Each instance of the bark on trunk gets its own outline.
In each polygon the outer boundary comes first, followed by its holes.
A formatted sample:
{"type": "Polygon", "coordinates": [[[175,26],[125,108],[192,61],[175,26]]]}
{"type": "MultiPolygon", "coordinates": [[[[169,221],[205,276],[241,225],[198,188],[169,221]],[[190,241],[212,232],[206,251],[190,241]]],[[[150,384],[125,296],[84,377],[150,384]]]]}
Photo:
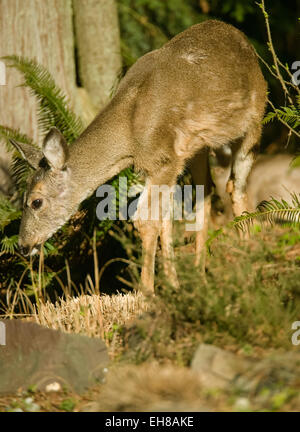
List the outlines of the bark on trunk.
{"type": "Polygon", "coordinates": [[[120,43],[120,39],[116,4],[114,0],[74,0],[74,18],[80,82],[87,91],[90,96],[95,107],[98,109],[102,107],[106,104],[110,97],[112,89],[116,83],[116,79],[121,69],[120,43]]]}
{"type": "MultiPolygon", "coordinates": [[[[74,40],[72,18],[72,0],[0,0],[0,56],[10,55],[14,54],[34,59],[47,68],[63,91],[67,93],[71,100],[75,101],[76,87],[74,53],[74,40]]],[[[23,81],[19,73],[12,69],[7,69],[7,81],[5,86],[0,86],[0,124],[20,129],[33,138],[38,141],[38,134],[35,99],[30,95],[28,88],[15,87],[23,81]]]]}
{"type": "MultiPolygon", "coordinates": [[[[121,65],[119,32],[116,3],[112,0],[0,0],[0,56],[10,55],[14,54],[34,59],[46,67],[53,76],[59,87],[68,95],[73,109],[83,117],[84,124],[88,124],[96,113],[109,99],[111,90],[116,81],[121,65]],[[77,88],[76,67],[79,66],[79,73],[82,87],[77,88]],[[75,56],[75,45],[79,56],[76,63],[75,56]]],[[[23,81],[21,75],[13,69],[9,69],[6,74],[7,78],[5,86],[0,86],[0,124],[20,129],[33,138],[38,141],[38,133],[35,100],[30,94],[28,89],[15,87],[23,81]]]]}
{"type": "MultiPolygon", "coordinates": [[[[99,109],[108,101],[111,89],[116,80],[121,64],[118,20],[115,0],[0,0],[0,57],[13,54],[34,59],[47,68],[54,78],[57,84],[67,95],[75,112],[82,117],[85,126],[91,121],[99,109]],[[81,87],[77,87],[77,74],[80,74],[81,87]],[[75,59],[75,46],[78,53],[78,59],[75,59]],[[75,71],[78,66],[80,71],[75,71]]],[[[19,129],[40,143],[42,138],[39,134],[37,122],[36,105],[35,99],[30,95],[29,89],[17,87],[22,81],[22,77],[15,69],[6,69],[6,85],[0,85],[0,124],[19,129]]],[[[5,152],[4,145],[0,141],[0,163],[9,159],[5,152]]]]}

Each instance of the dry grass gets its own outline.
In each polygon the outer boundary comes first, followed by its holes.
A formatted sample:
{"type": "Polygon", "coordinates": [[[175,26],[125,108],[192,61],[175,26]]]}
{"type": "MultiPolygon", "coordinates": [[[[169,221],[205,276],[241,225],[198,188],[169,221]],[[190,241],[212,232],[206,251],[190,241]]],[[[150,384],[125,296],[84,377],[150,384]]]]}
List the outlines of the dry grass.
{"type": "Polygon", "coordinates": [[[140,293],[129,293],[125,295],[121,294],[111,296],[105,295],[100,296],[95,294],[91,295],[81,295],[76,298],[69,296],[65,299],[60,298],[55,304],[48,302],[35,307],[35,312],[33,318],[37,323],[47,327],[70,333],[80,333],[92,337],[102,337],[108,345],[111,356],[114,357],[119,350],[120,342],[120,330],[122,326],[129,323],[135,318],[147,310],[147,305],[145,297],[140,293]]]}

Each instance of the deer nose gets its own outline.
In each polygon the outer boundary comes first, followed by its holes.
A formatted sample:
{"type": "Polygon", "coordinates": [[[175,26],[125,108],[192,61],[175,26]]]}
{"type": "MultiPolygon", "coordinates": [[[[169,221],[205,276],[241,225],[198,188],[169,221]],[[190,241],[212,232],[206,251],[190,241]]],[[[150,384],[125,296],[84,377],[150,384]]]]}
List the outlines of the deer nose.
{"type": "Polygon", "coordinates": [[[28,256],[29,254],[29,250],[30,250],[29,246],[21,246],[19,247],[20,253],[24,256],[28,256]]]}

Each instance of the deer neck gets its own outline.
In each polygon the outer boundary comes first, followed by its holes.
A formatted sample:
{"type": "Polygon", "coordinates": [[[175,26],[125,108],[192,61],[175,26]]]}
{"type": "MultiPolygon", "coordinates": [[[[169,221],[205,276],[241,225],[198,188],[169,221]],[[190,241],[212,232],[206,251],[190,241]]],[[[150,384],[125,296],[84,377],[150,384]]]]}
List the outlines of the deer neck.
{"type": "Polygon", "coordinates": [[[124,115],[125,109],[112,101],[95,119],[84,132],[71,146],[68,166],[71,174],[72,192],[77,205],[83,200],[94,192],[97,187],[105,183],[124,169],[132,165],[133,161],[130,145],[130,129],[124,115]]]}

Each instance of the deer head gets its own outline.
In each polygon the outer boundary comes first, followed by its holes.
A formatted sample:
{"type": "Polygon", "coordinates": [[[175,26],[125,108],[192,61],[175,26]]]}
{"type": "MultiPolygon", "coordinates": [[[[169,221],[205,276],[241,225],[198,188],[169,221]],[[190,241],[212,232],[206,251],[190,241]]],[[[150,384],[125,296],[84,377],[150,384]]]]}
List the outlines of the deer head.
{"type": "Polygon", "coordinates": [[[56,128],[52,128],[45,138],[43,143],[42,150],[36,149],[32,146],[27,144],[19,143],[13,140],[11,142],[34,170],[33,174],[28,178],[27,190],[24,195],[24,206],[19,235],[19,247],[24,256],[37,253],[42,243],[48,239],[55,232],[68,220],[74,211],[74,206],[70,197],[71,182],[70,177],[71,171],[68,167],[68,148],[65,139],[56,128]]]}

